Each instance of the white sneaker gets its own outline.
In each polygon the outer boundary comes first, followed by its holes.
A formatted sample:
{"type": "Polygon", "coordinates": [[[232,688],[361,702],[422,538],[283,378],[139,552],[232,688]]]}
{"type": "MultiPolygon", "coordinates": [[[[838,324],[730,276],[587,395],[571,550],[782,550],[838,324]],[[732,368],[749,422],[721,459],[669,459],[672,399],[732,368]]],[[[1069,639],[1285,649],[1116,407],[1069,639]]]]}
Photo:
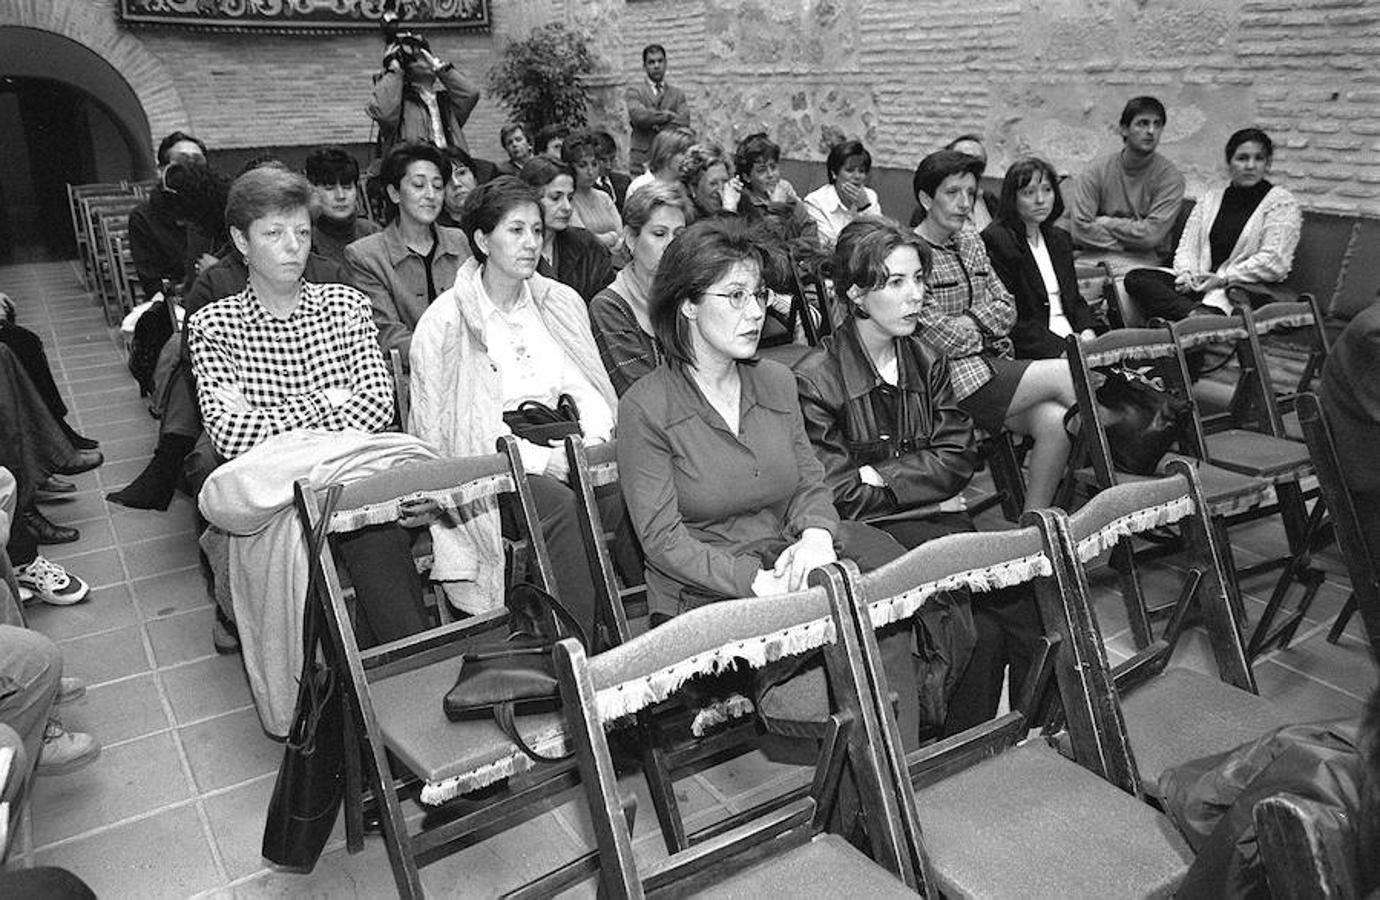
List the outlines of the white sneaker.
{"type": "Polygon", "coordinates": [[[42,556],[37,556],[32,562],[14,569],[16,579],[22,591],[26,589],[45,602],[54,605],[72,605],[86,598],[90,587],[79,578],[68,573],[64,568],[42,556]]]}
{"type": "Polygon", "coordinates": [[[50,717],[45,728],[39,759],[34,773],[41,776],[66,774],[86,766],[98,757],[101,749],[100,745],[90,734],[68,731],[57,717],[50,717]]]}

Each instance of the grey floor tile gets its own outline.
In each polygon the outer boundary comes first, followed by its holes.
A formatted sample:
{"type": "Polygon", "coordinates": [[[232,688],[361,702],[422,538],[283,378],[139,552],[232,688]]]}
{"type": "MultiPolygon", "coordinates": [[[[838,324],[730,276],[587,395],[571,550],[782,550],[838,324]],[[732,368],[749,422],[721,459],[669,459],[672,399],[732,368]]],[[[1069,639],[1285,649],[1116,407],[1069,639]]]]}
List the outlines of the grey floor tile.
{"type": "Polygon", "coordinates": [[[263,733],[256,714],[251,708],[178,729],[190,761],[197,786],[202,792],[229,786],[276,771],[283,753],[283,745],[273,741],[263,733]]]}
{"type": "Polygon", "coordinates": [[[31,604],[26,611],[27,624],[55,641],[59,641],[137,625],[139,620],[126,583],[122,583],[92,590],[85,601],[71,606],[53,606],[41,603],[31,604]]]}
{"type": "Polygon", "coordinates": [[[97,588],[121,584],[127,580],[124,567],[117,549],[112,547],[65,556],[62,562],[64,568],[80,577],[93,588],[97,588]]]}
{"type": "Polygon", "coordinates": [[[1366,699],[1377,684],[1377,671],[1372,662],[1368,646],[1354,635],[1346,634],[1336,646],[1326,641],[1324,632],[1319,631],[1272,656],[1272,661],[1279,665],[1295,669],[1350,694],[1359,700],[1366,699]]]}
{"type": "Polygon", "coordinates": [[[274,788],[274,777],[264,777],[205,799],[203,805],[224,864],[231,879],[241,878],[266,868],[268,864],[262,857],[262,847],[265,813],[274,788]]]}
{"type": "Polygon", "coordinates": [[[97,424],[89,428],[83,424],[76,429],[80,432],[102,442],[134,438],[149,439],[156,442],[156,422],[149,418],[144,421],[126,421],[114,423],[110,422],[97,424]]]}
{"type": "Polygon", "coordinates": [[[183,724],[204,719],[244,707],[253,703],[240,655],[213,656],[208,658],[160,670],[160,677],[177,723],[183,724]]]}
{"type": "MultiPolygon", "coordinates": [[[[213,896],[246,900],[268,900],[272,898],[317,898],[373,900],[377,898],[396,896],[396,887],[383,842],[378,840],[366,840],[363,852],[352,856],[342,848],[325,853],[312,873],[304,875],[269,870],[242,884],[213,896]]],[[[470,896],[491,896],[478,891],[470,896]]]]}
{"type": "Polygon", "coordinates": [[[84,522],[107,519],[109,515],[109,510],[102,494],[97,489],[73,493],[62,501],[43,505],[43,513],[55,523],[80,527],[84,522]]]}
{"type": "Polygon", "coordinates": [[[81,535],[79,540],[70,544],[48,545],[43,548],[42,552],[45,557],[58,562],[96,550],[112,548],[115,546],[115,536],[110,522],[103,518],[74,523],[81,535]]]}
{"type": "Polygon", "coordinates": [[[1255,665],[1255,673],[1260,694],[1291,712],[1298,722],[1314,722],[1337,718],[1354,718],[1362,710],[1361,702],[1298,671],[1286,668],[1268,659],[1255,665]]]}
{"type": "Polygon", "coordinates": [[[210,634],[214,617],[213,607],[208,605],[186,612],[151,620],[146,626],[153,649],[156,667],[163,667],[216,655],[210,634]]]}
{"type": "Polygon", "coordinates": [[[156,443],[156,435],[146,436],[140,435],[106,441],[101,441],[101,451],[105,455],[108,465],[114,462],[136,459],[147,461],[151,456],[156,443]]]}
{"type": "Polygon", "coordinates": [[[64,670],[69,674],[79,676],[92,685],[149,671],[150,666],[144,644],[142,628],[131,626],[91,636],[58,642],[64,657],[64,670]]]}
{"type": "Polygon", "coordinates": [[[151,734],[169,728],[171,724],[163,706],[152,673],[90,688],[84,696],[59,708],[64,723],[69,729],[91,733],[105,746],[151,734]]]}
{"type": "Polygon", "coordinates": [[[148,463],[148,457],[128,459],[116,462],[108,461],[100,468],[99,473],[103,493],[120,490],[134,480],[141,473],[148,463]]]}
{"type": "Polygon", "coordinates": [[[140,613],[146,620],[205,607],[211,603],[200,568],[196,565],[148,578],[143,578],[131,581],[130,586],[140,613]]]}
{"type": "Polygon", "coordinates": [[[48,849],[37,851],[36,864],[59,866],[75,871],[99,897],[184,898],[216,886],[221,880],[196,811],[192,806],[184,806],[48,849]]]}
{"type": "Polygon", "coordinates": [[[96,408],[78,412],[83,427],[99,430],[103,424],[109,423],[136,422],[147,425],[153,424],[145,401],[136,398],[121,401],[96,408]]]}
{"type": "Polygon", "coordinates": [[[191,533],[177,533],[132,543],[122,543],[121,551],[131,578],[140,579],[199,565],[199,549],[196,535],[191,533]]]}
{"type": "Polygon", "coordinates": [[[100,758],[83,769],[58,777],[44,777],[35,780],[30,802],[32,810],[35,848],[39,850],[52,843],[190,798],[192,793],[183,772],[171,733],[165,732],[102,750],[100,758]]]}
{"type": "MultiPolygon", "coordinates": [[[[112,521],[122,544],[133,544],[150,538],[171,535],[187,535],[195,540],[195,508],[189,502],[172,504],[167,511],[131,509],[110,503],[112,521]]],[[[145,461],[140,461],[141,468],[145,461]]]]}

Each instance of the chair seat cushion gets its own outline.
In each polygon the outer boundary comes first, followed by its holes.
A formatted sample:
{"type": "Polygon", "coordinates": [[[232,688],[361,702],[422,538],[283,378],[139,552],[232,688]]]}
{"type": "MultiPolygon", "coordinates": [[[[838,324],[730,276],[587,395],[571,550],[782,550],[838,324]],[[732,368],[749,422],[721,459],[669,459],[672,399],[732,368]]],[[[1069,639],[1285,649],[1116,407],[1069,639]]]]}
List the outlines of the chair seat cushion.
{"type": "Polygon", "coordinates": [[[1306,444],[1242,429],[1231,429],[1207,436],[1207,458],[1217,466],[1243,474],[1269,479],[1273,482],[1294,480],[1311,470],[1311,461],[1306,444]]]}
{"type": "Polygon", "coordinates": [[[1121,701],[1129,739],[1145,791],[1160,797],[1159,778],[1166,769],[1190,760],[1226,751],[1291,722],[1286,712],[1265,699],[1223,682],[1217,678],[1182,667],[1171,667],[1159,676],[1127,693],[1121,701]]]}
{"type": "Polygon", "coordinates": [[[1053,751],[1038,739],[1010,749],[916,793],[923,837],[939,890],[948,897],[1002,898],[1053,897],[1070,898],[1171,897],[1187,871],[1194,855],[1167,817],[1053,751]]]}
{"type": "MultiPolygon", "coordinates": [[[[1254,508],[1261,503],[1270,487],[1270,481],[1225,469],[1213,464],[1176,456],[1193,464],[1199,476],[1205,497],[1214,515],[1229,516],[1254,508]]],[[[1075,473],[1076,480],[1081,484],[1099,485],[1099,480],[1092,467],[1079,468],[1075,473]]],[[[1161,475],[1146,476],[1121,472],[1116,472],[1117,482],[1137,482],[1162,477],[1161,475]]],[[[1163,460],[1160,465],[1162,471],[1165,464],[1163,460]]]]}
{"type": "MultiPolygon", "coordinates": [[[[461,664],[457,657],[375,681],[370,688],[376,718],[387,749],[425,784],[421,798],[428,803],[440,803],[452,797],[478,789],[513,774],[529,769],[535,764],[502,731],[491,716],[451,723],[443,713],[442,699],[454,684],[461,664]]],[[[550,753],[563,748],[565,725],[560,711],[517,715],[518,730],[537,752],[550,753]]]]}
{"type": "Polygon", "coordinates": [[[864,855],[837,835],[822,834],[804,844],[774,855],[692,895],[697,897],[757,900],[767,897],[814,898],[887,898],[916,897],[915,893],[894,875],[864,855]]]}

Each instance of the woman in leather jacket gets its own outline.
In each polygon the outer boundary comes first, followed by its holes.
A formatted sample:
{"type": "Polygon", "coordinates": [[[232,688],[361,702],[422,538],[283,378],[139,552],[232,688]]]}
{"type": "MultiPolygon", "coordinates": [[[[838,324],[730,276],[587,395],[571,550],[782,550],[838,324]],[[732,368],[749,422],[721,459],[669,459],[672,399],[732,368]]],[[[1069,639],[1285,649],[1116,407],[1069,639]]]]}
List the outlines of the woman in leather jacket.
{"type": "MultiPolygon", "coordinates": [[[[834,289],[849,317],[794,367],[807,434],[821,462],[841,518],[863,521],[888,532],[909,549],[941,535],[975,529],[960,496],[974,472],[978,457],[972,422],[953,395],[947,362],[915,337],[931,259],[929,248],[921,238],[888,219],[859,219],[840,232],[833,260],[834,289]]],[[[984,594],[970,606],[965,593],[939,595],[922,609],[916,638],[923,714],[930,724],[952,734],[995,715],[1007,666],[1011,667],[1013,696],[1023,682],[1041,625],[1029,591],[1003,590],[984,594]]]]}

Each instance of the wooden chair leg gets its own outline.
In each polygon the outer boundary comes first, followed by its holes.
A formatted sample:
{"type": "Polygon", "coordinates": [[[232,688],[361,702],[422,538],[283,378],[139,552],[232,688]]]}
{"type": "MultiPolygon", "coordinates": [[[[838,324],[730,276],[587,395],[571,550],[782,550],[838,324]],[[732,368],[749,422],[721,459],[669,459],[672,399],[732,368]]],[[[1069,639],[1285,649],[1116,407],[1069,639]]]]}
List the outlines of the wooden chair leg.
{"type": "Polygon", "coordinates": [[[1358,609],[1358,602],[1357,595],[1353,592],[1349,596],[1330,629],[1326,640],[1334,645],[1338,643],[1350,620],[1358,609]]]}
{"type": "Polygon", "coordinates": [[[690,846],[676,796],[671,772],[661,751],[650,744],[655,738],[648,729],[643,728],[649,745],[645,748],[642,759],[645,776],[653,805],[668,853],[674,854],[690,846]]]}
{"type": "Polygon", "coordinates": [[[1122,538],[1113,549],[1109,562],[1114,571],[1118,573],[1123,601],[1125,606],[1134,641],[1138,650],[1148,647],[1154,638],[1149,618],[1150,614],[1139,579],[1133,556],[1134,549],[1130,538],[1122,538]]]}

